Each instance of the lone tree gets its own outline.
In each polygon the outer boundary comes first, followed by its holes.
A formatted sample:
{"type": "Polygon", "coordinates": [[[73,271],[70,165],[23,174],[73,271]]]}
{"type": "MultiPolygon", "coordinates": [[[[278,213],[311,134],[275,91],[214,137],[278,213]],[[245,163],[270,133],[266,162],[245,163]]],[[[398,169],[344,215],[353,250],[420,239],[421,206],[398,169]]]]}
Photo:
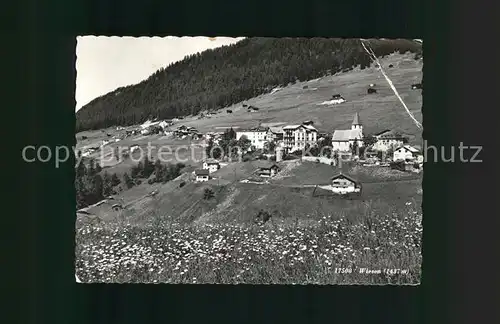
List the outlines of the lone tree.
{"type": "Polygon", "coordinates": [[[351,146],[351,151],[353,155],[357,155],[358,154],[358,150],[359,146],[357,139],[355,139],[351,146]]]}
{"type": "Polygon", "coordinates": [[[123,178],[123,180],[127,189],[129,189],[133,187],[134,186],[134,182],[130,177],[128,174],[129,173],[124,173],[123,178]]]}

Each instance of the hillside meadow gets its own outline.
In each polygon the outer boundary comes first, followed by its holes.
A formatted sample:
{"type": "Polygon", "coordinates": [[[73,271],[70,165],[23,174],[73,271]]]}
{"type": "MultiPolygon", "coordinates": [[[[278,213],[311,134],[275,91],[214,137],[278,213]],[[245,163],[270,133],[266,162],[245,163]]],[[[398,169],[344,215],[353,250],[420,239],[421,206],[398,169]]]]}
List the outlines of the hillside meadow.
{"type": "Polygon", "coordinates": [[[421,214],[417,206],[410,204],[402,214],[369,214],[357,222],[343,216],[336,218],[324,214],[313,226],[304,226],[294,222],[284,224],[271,222],[263,226],[243,226],[237,223],[207,224],[201,226],[162,222],[146,226],[116,225],[83,226],[76,231],[76,274],[80,281],[88,283],[108,282],[115,283],[239,284],[391,284],[404,285],[420,283],[421,267],[421,238],[422,233],[421,214]],[[363,267],[372,270],[372,274],[361,273],[363,267]]]}

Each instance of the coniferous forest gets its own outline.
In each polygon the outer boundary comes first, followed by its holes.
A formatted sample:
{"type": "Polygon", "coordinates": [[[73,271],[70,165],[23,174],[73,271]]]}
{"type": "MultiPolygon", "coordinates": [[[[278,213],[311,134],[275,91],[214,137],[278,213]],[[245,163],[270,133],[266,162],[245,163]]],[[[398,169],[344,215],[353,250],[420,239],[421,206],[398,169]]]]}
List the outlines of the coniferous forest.
{"type": "MultiPolygon", "coordinates": [[[[345,71],[357,66],[364,68],[371,64],[371,59],[364,50],[359,39],[295,38],[247,38],[235,44],[214,49],[188,56],[181,60],[157,71],[147,79],[135,85],[119,88],[105,95],[95,99],[79,110],[76,115],[76,131],[139,124],[151,118],[165,119],[195,114],[203,110],[217,110],[267,92],[277,86],[317,78],[329,73],[333,74],[340,71],[345,71]]],[[[418,58],[422,53],[422,44],[410,40],[370,40],[370,45],[378,58],[395,52],[413,52],[418,58]]]]}

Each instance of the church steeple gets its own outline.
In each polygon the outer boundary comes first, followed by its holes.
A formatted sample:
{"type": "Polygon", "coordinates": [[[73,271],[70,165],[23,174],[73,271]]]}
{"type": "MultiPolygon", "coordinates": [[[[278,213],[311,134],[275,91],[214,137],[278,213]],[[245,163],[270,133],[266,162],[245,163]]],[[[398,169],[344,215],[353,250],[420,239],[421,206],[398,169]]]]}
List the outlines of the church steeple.
{"type": "Polygon", "coordinates": [[[360,122],[359,114],[357,111],[354,116],[351,129],[353,130],[358,129],[362,129],[361,120],[360,122]]]}

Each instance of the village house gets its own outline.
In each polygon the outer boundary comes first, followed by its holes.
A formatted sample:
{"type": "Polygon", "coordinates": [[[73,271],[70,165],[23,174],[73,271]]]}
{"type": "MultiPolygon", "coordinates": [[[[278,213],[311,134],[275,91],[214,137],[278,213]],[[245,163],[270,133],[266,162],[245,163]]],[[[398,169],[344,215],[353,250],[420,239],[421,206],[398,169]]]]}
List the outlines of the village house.
{"type": "Polygon", "coordinates": [[[290,152],[302,150],[308,145],[313,145],[316,143],[318,136],[318,131],[313,126],[309,125],[290,125],[283,127],[284,136],[283,137],[285,149],[290,152]]]}
{"type": "Polygon", "coordinates": [[[173,124],[172,121],[168,120],[164,120],[160,122],[159,125],[164,131],[165,129],[173,124]]]}
{"type": "Polygon", "coordinates": [[[375,139],[377,140],[372,147],[372,150],[385,152],[390,149],[395,149],[404,145],[404,140],[403,136],[393,131],[389,130],[384,130],[384,131],[374,134],[375,139]]]}
{"type": "Polygon", "coordinates": [[[393,161],[404,161],[422,163],[423,161],[423,156],[418,149],[409,145],[404,145],[404,146],[397,148],[393,153],[393,161]]]}
{"type": "Polygon", "coordinates": [[[250,140],[252,146],[253,146],[257,149],[263,149],[266,141],[267,130],[268,129],[260,127],[256,127],[258,128],[247,129],[247,130],[244,129],[236,131],[236,140],[238,140],[242,137],[244,136],[249,140],[250,140]]]}
{"type": "Polygon", "coordinates": [[[151,127],[152,126],[158,125],[161,122],[157,121],[153,122],[149,120],[145,122],[140,126],[143,130],[151,127]]]}
{"type": "Polygon", "coordinates": [[[202,168],[205,170],[209,170],[209,173],[211,173],[215,172],[221,168],[219,167],[221,167],[219,162],[215,160],[207,160],[203,162],[203,164],[202,168]]]}
{"type": "Polygon", "coordinates": [[[338,104],[342,103],[346,101],[342,96],[343,95],[338,94],[334,94],[336,95],[333,95],[331,100],[330,103],[333,104],[338,104]]]}
{"type": "Polygon", "coordinates": [[[283,140],[283,127],[279,126],[272,126],[268,128],[268,129],[266,137],[267,141],[272,142],[277,142],[283,140]]]}
{"type": "Polygon", "coordinates": [[[344,174],[341,173],[331,178],[331,190],[335,193],[341,194],[354,193],[361,193],[362,187],[360,182],[344,174]]]}
{"type": "Polygon", "coordinates": [[[261,177],[272,177],[276,175],[280,170],[279,166],[276,164],[264,161],[259,161],[259,163],[257,163],[258,168],[257,170],[257,174],[261,177]]]}
{"type": "Polygon", "coordinates": [[[209,174],[209,170],[207,169],[197,169],[199,170],[195,170],[196,182],[201,182],[208,181],[210,177],[209,174]]]}
{"type": "Polygon", "coordinates": [[[358,147],[363,146],[363,128],[358,113],[356,113],[353,119],[352,125],[350,130],[335,130],[332,136],[332,150],[335,151],[345,152],[349,151],[356,140],[358,147]]]}

